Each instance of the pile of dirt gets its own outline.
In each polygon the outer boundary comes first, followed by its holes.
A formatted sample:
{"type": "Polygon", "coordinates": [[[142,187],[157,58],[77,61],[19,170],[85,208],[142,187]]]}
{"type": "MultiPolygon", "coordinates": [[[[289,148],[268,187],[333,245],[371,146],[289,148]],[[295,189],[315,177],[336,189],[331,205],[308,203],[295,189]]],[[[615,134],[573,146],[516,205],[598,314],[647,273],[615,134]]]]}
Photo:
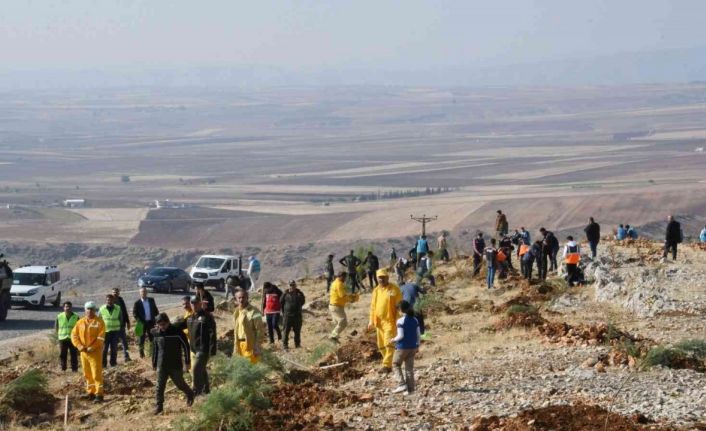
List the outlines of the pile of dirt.
{"type": "Polygon", "coordinates": [[[561,405],[523,411],[518,416],[510,418],[500,418],[496,416],[475,418],[469,429],[475,431],[522,431],[555,430],[603,431],[607,429],[614,431],[640,431],[653,430],[668,431],[676,429],[651,423],[645,416],[638,414],[628,417],[609,412],[604,408],[593,405],[579,404],[575,405],[561,405]],[[606,419],[608,419],[608,428],[606,428],[606,419]]]}
{"type": "Polygon", "coordinates": [[[638,343],[646,341],[642,338],[618,329],[612,325],[605,323],[597,323],[597,324],[572,326],[564,322],[547,322],[538,328],[539,332],[543,335],[548,343],[564,345],[565,346],[593,346],[601,344],[616,346],[622,345],[627,342],[632,343],[638,343]]]}
{"type": "Polygon", "coordinates": [[[153,387],[154,385],[153,381],[147,378],[143,375],[135,371],[123,368],[114,367],[104,371],[104,389],[106,393],[121,395],[143,395],[146,393],[145,389],[153,387]]]}
{"type": "Polygon", "coordinates": [[[342,382],[353,380],[360,378],[365,374],[365,370],[370,364],[380,360],[382,357],[377,347],[377,342],[373,335],[365,333],[359,336],[342,345],[334,352],[325,357],[318,365],[324,367],[330,365],[345,363],[347,364],[341,366],[316,370],[314,373],[316,377],[325,379],[329,381],[342,382]]]}
{"type": "Polygon", "coordinates": [[[262,431],[296,430],[303,431],[311,431],[323,429],[336,430],[347,429],[347,424],[343,422],[335,422],[332,414],[321,411],[328,407],[343,408],[365,400],[355,394],[345,394],[324,388],[311,382],[307,382],[300,384],[279,384],[272,393],[272,408],[255,413],[255,428],[262,431]]]}
{"type": "Polygon", "coordinates": [[[547,321],[540,315],[538,311],[530,306],[530,307],[521,306],[524,311],[516,311],[512,312],[512,308],[509,309],[506,317],[495,323],[493,327],[497,330],[506,330],[512,328],[532,328],[544,325],[547,321]]]}
{"type": "Polygon", "coordinates": [[[497,306],[493,305],[490,309],[490,311],[497,314],[504,313],[514,305],[531,306],[532,302],[531,298],[526,295],[520,295],[515,297],[497,306]]]}
{"type": "Polygon", "coordinates": [[[0,392],[0,424],[16,422],[26,426],[30,426],[45,422],[50,422],[58,400],[48,391],[48,382],[46,374],[39,369],[31,369],[4,384],[0,392]]]}

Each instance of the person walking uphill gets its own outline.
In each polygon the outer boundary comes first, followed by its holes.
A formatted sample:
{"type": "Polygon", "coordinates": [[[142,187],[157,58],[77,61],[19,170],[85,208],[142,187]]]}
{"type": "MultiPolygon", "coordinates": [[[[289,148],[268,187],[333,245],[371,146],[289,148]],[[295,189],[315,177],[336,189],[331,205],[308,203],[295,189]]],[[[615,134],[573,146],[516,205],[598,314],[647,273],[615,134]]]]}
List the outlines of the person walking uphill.
{"type": "Polygon", "coordinates": [[[421,335],[420,330],[420,325],[415,316],[412,305],[403,300],[399,304],[399,308],[403,315],[396,323],[396,336],[390,340],[390,345],[395,347],[393,362],[398,377],[399,385],[392,393],[399,393],[404,392],[411,393],[415,391],[414,368],[414,358],[419,348],[421,335]],[[402,362],[405,366],[404,373],[402,370],[402,362]]]}
{"type": "Polygon", "coordinates": [[[106,304],[100,307],[99,314],[105,325],[106,332],[105,337],[105,341],[103,351],[102,366],[105,368],[107,364],[108,353],[110,349],[110,366],[114,368],[117,364],[117,348],[120,335],[120,329],[122,326],[122,311],[118,305],[114,304],[115,298],[111,293],[106,296],[106,304]]]}
{"type": "Polygon", "coordinates": [[[71,342],[71,333],[79,319],[79,315],[72,311],[72,303],[68,301],[63,304],[64,311],[58,315],[55,321],[55,330],[58,342],[60,346],[60,364],[62,371],[67,371],[67,357],[70,353],[71,369],[74,372],[78,371],[78,351],[71,342]]]}
{"type": "Polygon", "coordinates": [[[671,214],[668,218],[668,223],[666,228],[665,237],[665,242],[663,255],[663,259],[666,259],[671,249],[672,260],[676,260],[677,254],[677,245],[683,241],[683,235],[680,223],[676,221],[671,214]]]}
{"type": "Polygon", "coordinates": [[[402,298],[402,294],[398,286],[389,282],[389,275],[385,269],[380,269],[377,274],[380,284],[373,290],[370,311],[370,316],[368,326],[368,331],[375,329],[377,337],[377,345],[379,350],[382,355],[382,367],[380,371],[384,373],[391,372],[393,359],[394,348],[389,345],[389,341],[396,336],[396,324],[398,317],[398,305],[402,298]]]}
{"type": "Polygon", "coordinates": [[[171,379],[175,386],[187,396],[187,406],[192,406],[194,399],[194,392],[185,381],[183,375],[184,371],[188,371],[190,367],[190,349],[188,341],[184,332],[171,325],[168,317],[164,312],[157,316],[156,323],[157,327],[152,330],[154,343],[152,353],[152,365],[157,374],[156,395],[156,405],[154,414],[159,414],[163,412],[164,396],[167,380],[171,379]],[[184,356],[184,362],[181,361],[184,356]]]}
{"type": "Polygon", "coordinates": [[[104,393],[103,390],[103,376],[102,357],[105,335],[105,326],[102,320],[97,314],[97,307],[94,302],[89,301],[84,304],[85,315],[77,321],[71,332],[71,341],[74,346],[80,353],[80,360],[86,382],[87,398],[96,402],[102,402],[104,393]]]}
{"type": "Polygon", "coordinates": [[[207,364],[210,357],[215,355],[217,351],[216,329],[216,322],[210,313],[205,310],[201,301],[197,296],[191,296],[191,303],[193,312],[188,319],[176,322],[172,326],[181,331],[188,329],[189,345],[192,354],[191,359],[192,383],[194,395],[208,394],[210,391],[210,384],[207,369],[207,364]]]}
{"type": "Polygon", "coordinates": [[[600,224],[596,223],[593,217],[589,217],[589,223],[584,229],[585,235],[586,233],[586,238],[589,243],[591,254],[592,259],[595,259],[597,255],[597,247],[600,240],[600,224]]]}
{"type": "Polygon", "coordinates": [[[262,313],[256,308],[249,303],[249,296],[246,291],[242,290],[237,292],[235,297],[237,306],[233,314],[234,324],[234,341],[235,345],[234,353],[248,360],[254,364],[259,362],[262,352],[261,347],[264,337],[264,329],[262,313]]]}
{"type": "Polygon", "coordinates": [[[119,338],[121,342],[123,350],[124,357],[124,361],[127,362],[131,361],[128,351],[127,331],[130,329],[130,325],[129,312],[126,305],[124,299],[120,295],[120,288],[113,288],[112,293],[114,298],[115,304],[119,306],[121,310],[122,317],[119,338]]]}
{"type": "Polygon", "coordinates": [[[145,358],[144,349],[144,345],[147,338],[152,342],[152,334],[150,330],[154,328],[156,316],[160,313],[153,298],[147,296],[147,289],[143,287],[139,290],[140,298],[134,303],[133,310],[133,316],[136,322],[136,326],[141,324],[142,328],[142,333],[139,337],[139,353],[141,358],[145,358]]]}
{"type": "Polygon", "coordinates": [[[297,288],[296,280],[290,280],[288,288],[281,297],[281,307],[282,311],[284,328],[283,341],[283,348],[286,350],[289,346],[289,334],[292,329],[294,332],[294,342],[295,348],[301,347],[301,330],[303,319],[303,315],[302,310],[305,303],[305,296],[303,292],[297,288]]]}
{"type": "Polygon", "coordinates": [[[505,214],[503,214],[501,210],[497,210],[497,214],[495,224],[496,238],[499,240],[508,234],[509,228],[509,224],[507,218],[505,214]]]}
{"type": "Polygon", "coordinates": [[[346,304],[358,301],[358,294],[348,294],[346,287],[345,281],[347,273],[343,271],[338,273],[336,278],[332,284],[330,292],[329,310],[335,325],[330,335],[330,338],[337,341],[340,334],[347,326],[347,316],[345,310],[346,304]]]}
{"type": "Polygon", "coordinates": [[[282,340],[282,336],[280,328],[281,306],[281,301],[282,291],[275,285],[269,282],[265,282],[263,286],[262,305],[262,310],[264,311],[267,324],[267,329],[269,341],[271,345],[274,344],[274,335],[276,331],[278,340],[282,340]]]}

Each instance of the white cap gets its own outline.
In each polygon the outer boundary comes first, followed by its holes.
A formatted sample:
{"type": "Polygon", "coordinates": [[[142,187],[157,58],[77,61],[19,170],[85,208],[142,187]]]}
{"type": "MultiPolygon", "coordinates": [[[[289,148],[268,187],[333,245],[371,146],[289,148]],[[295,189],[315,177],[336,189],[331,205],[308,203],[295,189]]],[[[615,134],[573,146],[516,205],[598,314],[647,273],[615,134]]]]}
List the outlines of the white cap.
{"type": "Polygon", "coordinates": [[[95,302],[91,301],[87,301],[84,306],[84,309],[89,310],[87,309],[91,309],[96,310],[97,308],[95,302]]]}

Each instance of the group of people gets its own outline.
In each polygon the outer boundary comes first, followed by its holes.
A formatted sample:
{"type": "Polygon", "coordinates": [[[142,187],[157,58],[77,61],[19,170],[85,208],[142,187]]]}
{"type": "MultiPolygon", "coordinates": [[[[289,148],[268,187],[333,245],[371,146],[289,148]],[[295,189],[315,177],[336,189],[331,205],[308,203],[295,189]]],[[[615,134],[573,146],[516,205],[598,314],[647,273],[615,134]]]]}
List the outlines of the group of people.
{"type": "MultiPolygon", "coordinates": [[[[140,297],[134,302],[133,315],[140,356],[144,357],[146,339],[152,343],[152,364],[157,373],[155,415],[163,411],[165,385],[169,379],[186,395],[187,405],[191,405],[195,397],[210,392],[207,364],[217,351],[217,336],[213,297],[201,286],[194,295],[182,298],[183,315],[172,321],[166,313],[160,312],[154,299],[148,296],[145,288],[140,289],[140,297]],[[192,387],[185,383],[183,371],[192,373],[192,387]]],[[[103,370],[108,365],[117,366],[117,341],[122,341],[125,361],[131,361],[128,351],[127,332],[131,325],[127,309],[118,289],[106,296],[106,303],[100,307],[92,300],[84,304],[85,314],[81,317],[73,311],[73,304],[67,301],[63,305],[63,312],[57,316],[55,326],[60,348],[60,366],[65,372],[70,359],[70,369],[76,373],[80,362],[86,383],[86,398],[98,402],[104,401],[103,370]]],[[[289,335],[293,331],[295,348],[301,346],[302,309],[305,302],[304,294],[298,289],[295,281],[291,281],[287,290],[283,292],[269,282],[264,284],[263,305],[264,314],[250,303],[248,290],[240,289],[234,295],[236,306],[233,314],[234,354],[247,359],[252,363],[258,363],[262,354],[262,344],[267,333],[272,344],[275,331],[282,338],[284,349],[288,348],[289,335]],[[284,330],[282,335],[279,328],[279,316],[283,316],[284,330]]]]}
{"type": "Polygon", "coordinates": [[[638,239],[638,234],[636,229],[628,224],[624,225],[623,224],[619,224],[615,232],[614,239],[619,240],[633,239],[632,240],[638,239]]]}

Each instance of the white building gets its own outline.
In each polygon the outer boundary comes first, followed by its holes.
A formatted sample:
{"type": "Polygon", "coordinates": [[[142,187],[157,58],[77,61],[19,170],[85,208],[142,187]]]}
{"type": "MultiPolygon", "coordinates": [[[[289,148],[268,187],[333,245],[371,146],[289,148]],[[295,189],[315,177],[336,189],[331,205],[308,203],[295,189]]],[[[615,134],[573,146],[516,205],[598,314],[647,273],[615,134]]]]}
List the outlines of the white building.
{"type": "Polygon", "coordinates": [[[71,208],[80,208],[85,207],[86,203],[85,199],[68,199],[63,201],[63,206],[71,208]]]}

